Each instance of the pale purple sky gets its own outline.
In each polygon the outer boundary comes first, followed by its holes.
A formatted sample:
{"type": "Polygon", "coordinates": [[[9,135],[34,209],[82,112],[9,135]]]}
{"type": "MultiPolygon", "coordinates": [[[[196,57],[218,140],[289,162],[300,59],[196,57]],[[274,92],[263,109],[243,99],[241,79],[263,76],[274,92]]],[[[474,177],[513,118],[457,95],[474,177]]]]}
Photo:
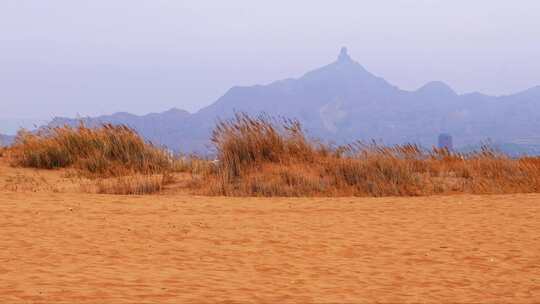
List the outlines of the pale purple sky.
{"type": "Polygon", "coordinates": [[[329,63],[335,59],[341,46],[347,46],[352,57],[373,73],[404,89],[414,90],[430,80],[444,81],[461,93],[476,91],[495,95],[512,93],[540,84],[540,0],[414,0],[326,1],[300,0],[291,1],[205,0],[188,1],[144,0],[0,0],[0,120],[11,118],[48,118],[54,116],[94,115],[123,111],[139,114],[161,111],[174,107],[195,111],[213,102],[232,86],[262,84],[284,78],[301,76],[306,71],[329,63]]]}

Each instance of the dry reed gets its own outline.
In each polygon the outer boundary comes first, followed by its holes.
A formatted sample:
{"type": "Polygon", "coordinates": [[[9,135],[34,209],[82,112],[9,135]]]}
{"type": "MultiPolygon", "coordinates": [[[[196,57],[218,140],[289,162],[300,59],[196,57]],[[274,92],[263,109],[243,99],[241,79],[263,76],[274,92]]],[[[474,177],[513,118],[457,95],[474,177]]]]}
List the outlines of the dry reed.
{"type": "Polygon", "coordinates": [[[237,114],[235,118],[219,122],[214,130],[212,137],[219,161],[216,169],[207,172],[196,185],[201,193],[213,195],[259,196],[405,196],[462,193],[511,193],[540,191],[540,158],[512,159],[485,147],[479,152],[464,154],[435,149],[428,151],[414,145],[383,147],[372,144],[367,145],[359,143],[335,148],[308,140],[298,122],[294,120],[270,118],[266,116],[252,117],[245,114],[237,114]]]}
{"type": "Polygon", "coordinates": [[[164,151],[146,142],[133,130],[125,126],[115,126],[108,124],[97,128],[87,128],[82,125],[76,128],[68,126],[44,129],[36,133],[21,131],[16,138],[15,142],[10,149],[10,155],[13,165],[18,166],[49,169],[72,167],[88,175],[99,177],[120,176],[137,173],[144,174],[160,173],[171,169],[173,159],[164,151]]]}
{"type": "Polygon", "coordinates": [[[334,147],[307,139],[299,121],[287,119],[277,119],[266,116],[252,117],[245,114],[238,114],[232,119],[219,122],[211,135],[218,158],[215,162],[194,156],[179,158],[174,158],[166,152],[146,142],[134,131],[124,126],[105,125],[94,129],[83,127],[62,127],[43,130],[37,133],[20,132],[14,144],[6,152],[13,165],[46,169],[71,168],[94,180],[91,192],[118,194],[145,194],[159,192],[170,180],[170,171],[192,172],[193,181],[189,184],[201,194],[239,196],[406,196],[463,193],[487,194],[498,193],[524,193],[540,191],[540,158],[528,157],[513,159],[485,147],[481,151],[465,154],[455,153],[439,149],[426,150],[414,145],[384,147],[373,144],[354,143],[346,146],[334,147]]]}

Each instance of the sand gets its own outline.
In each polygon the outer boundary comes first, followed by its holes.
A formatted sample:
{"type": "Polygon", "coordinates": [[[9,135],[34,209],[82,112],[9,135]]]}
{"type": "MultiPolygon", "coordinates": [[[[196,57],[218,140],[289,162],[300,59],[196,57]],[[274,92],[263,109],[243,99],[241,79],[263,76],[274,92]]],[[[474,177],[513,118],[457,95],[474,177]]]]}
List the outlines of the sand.
{"type": "Polygon", "coordinates": [[[175,194],[144,196],[123,196],[84,194],[66,190],[1,187],[0,195],[0,303],[56,302],[71,303],[156,303],[203,302],[334,303],[390,302],[540,303],[540,194],[483,196],[464,195],[440,197],[400,198],[285,198],[273,199],[251,198],[214,198],[175,194]]]}

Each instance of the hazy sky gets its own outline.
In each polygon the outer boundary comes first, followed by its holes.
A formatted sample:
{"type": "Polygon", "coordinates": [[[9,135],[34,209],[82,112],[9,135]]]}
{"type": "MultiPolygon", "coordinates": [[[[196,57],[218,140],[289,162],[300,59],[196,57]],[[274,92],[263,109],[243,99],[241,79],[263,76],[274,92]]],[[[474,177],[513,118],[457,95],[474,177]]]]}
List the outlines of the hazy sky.
{"type": "Polygon", "coordinates": [[[205,0],[184,1],[148,0],[0,0],[0,120],[10,118],[45,118],[56,116],[92,115],[123,111],[141,114],[176,107],[194,111],[213,102],[232,86],[262,84],[283,78],[300,76],[307,71],[329,63],[335,59],[341,46],[348,46],[350,55],[373,73],[404,89],[415,89],[432,79],[445,81],[461,93],[475,91],[492,94],[512,93],[540,84],[540,0],[412,0],[330,1],[298,0],[291,1],[205,0]]]}

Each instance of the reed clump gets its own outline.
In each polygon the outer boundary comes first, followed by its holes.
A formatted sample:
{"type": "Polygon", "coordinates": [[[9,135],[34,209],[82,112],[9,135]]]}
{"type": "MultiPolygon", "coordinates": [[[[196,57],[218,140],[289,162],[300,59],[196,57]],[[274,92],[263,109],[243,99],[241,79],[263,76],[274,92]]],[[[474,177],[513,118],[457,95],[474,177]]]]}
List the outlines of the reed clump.
{"type": "Polygon", "coordinates": [[[133,174],[155,174],[170,171],[175,161],[167,152],[146,142],[133,130],[125,126],[107,124],[97,128],[88,128],[83,125],[76,127],[67,126],[43,129],[36,133],[21,131],[17,136],[14,143],[10,148],[11,165],[44,169],[73,168],[88,176],[97,177],[123,176],[133,174]]]}
{"type": "Polygon", "coordinates": [[[218,159],[214,170],[208,170],[195,186],[204,194],[242,196],[407,196],[460,193],[475,193],[482,194],[499,193],[540,192],[540,158],[513,159],[486,147],[478,152],[463,154],[437,149],[427,150],[415,145],[384,147],[374,144],[355,143],[347,146],[334,147],[309,140],[297,120],[277,119],[265,116],[253,117],[240,113],[232,119],[218,122],[212,136],[218,159]]]}

